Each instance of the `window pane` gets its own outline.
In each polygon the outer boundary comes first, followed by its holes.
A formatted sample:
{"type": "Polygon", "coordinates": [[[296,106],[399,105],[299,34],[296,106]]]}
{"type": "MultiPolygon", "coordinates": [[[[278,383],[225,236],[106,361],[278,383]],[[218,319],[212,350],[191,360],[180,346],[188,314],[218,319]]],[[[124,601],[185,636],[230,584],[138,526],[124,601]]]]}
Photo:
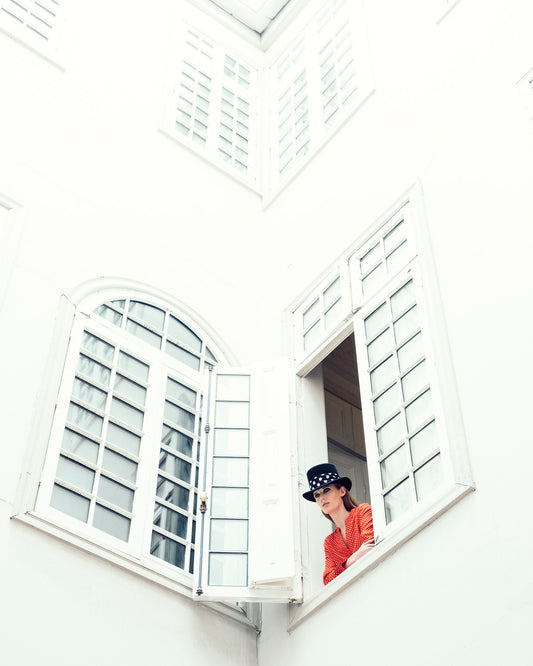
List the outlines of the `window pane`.
{"type": "Polygon", "coordinates": [[[132,426],[138,430],[142,430],[144,416],[143,412],[134,408],[122,401],[115,398],[113,398],[111,406],[110,414],[126,424],[132,426]]]}
{"type": "Polygon", "coordinates": [[[417,306],[414,306],[394,323],[394,329],[396,342],[399,343],[412,333],[419,327],[417,306]]]}
{"type": "Polygon", "coordinates": [[[162,348],[161,347],[161,336],[158,335],[146,328],[129,319],[128,318],[126,325],[126,330],[134,335],[141,340],[149,344],[158,349],[162,348]]]}
{"type": "Polygon", "coordinates": [[[415,303],[415,298],[414,285],[412,280],[407,283],[391,296],[391,307],[394,318],[407,307],[415,303]]]}
{"type": "Polygon", "coordinates": [[[247,586],[247,555],[234,553],[210,553],[209,558],[209,585],[232,586],[247,586]]]}
{"type": "Polygon", "coordinates": [[[414,465],[416,465],[429,454],[436,449],[438,445],[435,421],[432,421],[419,432],[410,439],[411,456],[414,465]]]}
{"type": "Polygon", "coordinates": [[[166,391],[168,396],[188,405],[189,406],[195,408],[196,404],[196,392],[180,383],[168,377],[167,382],[167,387],[166,391]]]}
{"type": "Polygon", "coordinates": [[[135,358],[121,351],[119,352],[118,367],[120,368],[129,374],[141,380],[146,381],[148,380],[149,366],[135,358]]]}
{"type": "Polygon", "coordinates": [[[169,319],[168,330],[168,336],[181,343],[193,351],[200,353],[202,342],[200,338],[190,329],[177,319],[171,315],[169,319]]]}
{"type": "Polygon", "coordinates": [[[166,473],[186,482],[187,483],[191,483],[191,464],[161,449],[159,461],[159,468],[166,473]]]}
{"type": "Polygon", "coordinates": [[[303,314],[303,329],[306,330],[310,324],[320,317],[320,308],[318,298],[303,314]]]}
{"type": "Polygon", "coordinates": [[[385,252],[389,253],[391,249],[399,243],[402,239],[406,237],[406,229],[403,220],[384,236],[384,244],[385,252]]]}
{"type": "Polygon", "coordinates": [[[82,341],[82,348],[94,355],[108,362],[112,362],[114,354],[114,347],[97,337],[84,330],[82,341]]]}
{"type": "Polygon", "coordinates": [[[373,394],[377,393],[391,383],[395,379],[397,372],[397,366],[395,356],[390,356],[389,358],[374,369],[370,374],[371,385],[373,394]]]}
{"type": "Polygon", "coordinates": [[[220,486],[248,486],[248,458],[214,458],[213,463],[213,485],[220,486]]]}
{"type": "Polygon", "coordinates": [[[249,455],[249,430],[225,429],[215,428],[214,435],[214,454],[217,456],[243,456],[245,457],[249,455]]]}
{"type": "Polygon", "coordinates": [[[152,532],[151,550],[150,550],[151,554],[182,569],[184,568],[186,547],[184,545],[170,539],[156,532],[152,532]]]}
{"type": "Polygon", "coordinates": [[[364,278],[362,280],[362,289],[365,296],[370,294],[378,288],[382,284],[385,274],[384,267],[381,262],[375,269],[364,278]]]}
{"type": "Polygon", "coordinates": [[[384,303],[364,320],[366,339],[367,341],[371,339],[389,323],[389,310],[387,304],[384,303]]]}
{"type": "Polygon", "coordinates": [[[115,379],[114,390],[116,393],[140,405],[144,406],[146,397],[146,389],[138,384],[122,376],[117,374],[115,379]]]}
{"type": "Polygon", "coordinates": [[[187,517],[175,511],[156,503],[154,513],[154,517],[153,524],[184,539],[187,537],[187,517]]]}
{"type": "Polygon", "coordinates": [[[61,455],[60,455],[56,474],[57,478],[90,493],[92,490],[94,479],[94,471],[61,455]]]}
{"type": "Polygon", "coordinates": [[[406,433],[404,417],[402,413],[399,413],[391,419],[377,431],[377,437],[380,456],[382,455],[390,450],[403,439],[406,433]]]}
{"type": "Polygon", "coordinates": [[[406,240],[388,256],[386,260],[387,265],[387,269],[390,274],[398,270],[407,263],[408,256],[408,248],[406,240]]]}
{"type": "Polygon", "coordinates": [[[114,474],[131,483],[135,483],[137,474],[137,464],[134,462],[106,448],[104,451],[103,463],[102,464],[103,469],[114,474]]]}
{"type": "Polygon", "coordinates": [[[410,465],[410,461],[408,457],[407,447],[403,444],[399,449],[382,461],[381,466],[382,483],[384,488],[390,485],[406,474],[408,472],[410,465]]]}
{"type": "Polygon", "coordinates": [[[115,537],[124,541],[128,541],[130,526],[130,520],[123,516],[107,508],[97,504],[95,510],[93,525],[97,528],[115,537]]]}
{"type": "Polygon", "coordinates": [[[438,454],[422,467],[414,474],[418,502],[422,500],[429,495],[443,483],[443,474],[441,456],[438,454]]]}
{"type": "Polygon", "coordinates": [[[95,408],[103,410],[105,407],[107,396],[106,392],[96,388],[90,384],[79,379],[75,379],[72,392],[73,397],[77,398],[81,401],[95,408]]]}
{"type": "Polygon", "coordinates": [[[110,443],[134,455],[138,455],[140,447],[141,438],[127,430],[109,422],[108,426],[106,440],[110,443]]]}
{"type": "Polygon", "coordinates": [[[382,333],[376,339],[367,346],[368,359],[371,366],[391,352],[394,347],[394,342],[392,338],[392,333],[390,328],[388,328],[382,333]]]}
{"type": "Polygon", "coordinates": [[[375,419],[376,423],[379,423],[392,414],[396,409],[397,411],[400,401],[399,394],[397,385],[395,384],[373,401],[375,419]]]}
{"type": "Polygon", "coordinates": [[[184,434],[172,429],[165,425],[164,424],[162,432],[162,443],[176,451],[184,454],[190,457],[192,457],[193,439],[184,434]]]}
{"type": "Polygon", "coordinates": [[[168,401],[165,401],[164,415],[165,419],[170,420],[173,424],[178,425],[194,433],[195,415],[180,407],[168,401]]]}
{"type": "Polygon", "coordinates": [[[102,430],[103,418],[70,402],[67,418],[68,423],[76,426],[90,434],[100,436],[102,430]]]}
{"type": "Polygon", "coordinates": [[[111,374],[111,370],[108,368],[82,354],[81,354],[79,358],[77,372],[103,385],[108,386],[111,374]]]}
{"type": "Polygon", "coordinates": [[[210,550],[217,551],[224,551],[247,550],[248,544],[248,520],[227,520],[213,519],[210,523],[210,550]]]}
{"type": "Polygon", "coordinates": [[[51,500],[51,506],[75,518],[84,522],[87,522],[89,510],[90,502],[89,500],[73,492],[55,484],[53,490],[51,500]]]}
{"type": "Polygon", "coordinates": [[[211,515],[214,517],[227,518],[248,518],[248,490],[244,488],[212,488],[211,511],[211,515]]]}
{"type": "Polygon", "coordinates": [[[132,510],[134,494],[134,491],[104,476],[101,476],[98,489],[98,497],[128,511],[132,510]]]}
{"type": "Polygon", "coordinates": [[[215,408],[215,422],[218,427],[240,427],[245,428],[249,426],[249,402],[217,402],[215,408]]]}
{"type": "Polygon", "coordinates": [[[216,394],[217,400],[242,401],[248,401],[250,394],[250,377],[247,375],[219,375],[217,378],[217,389],[216,394]]]}
{"type": "Polygon", "coordinates": [[[104,304],[103,304],[94,310],[97,315],[109,321],[115,325],[120,327],[122,319],[122,315],[104,304]]]}
{"type": "Polygon", "coordinates": [[[326,310],[341,297],[341,285],[340,278],[338,278],[323,292],[323,304],[324,310],[326,310]]]}
{"type": "Polygon", "coordinates": [[[157,490],[156,493],[158,497],[165,500],[170,503],[183,509],[188,510],[189,498],[189,490],[164,478],[165,477],[158,476],[157,490]]]}
{"type": "Polygon", "coordinates": [[[381,255],[379,242],[374,247],[369,250],[360,260],[360,270],[362,276],[379,260],[381,255]]]}
{"type": "Polygon", "coordinates": [[[68,429],[65,429],[62,444],[62,449],[65,451],[70,452],[87,461],[92,463],[96,463],[98,455],[99,445],[95,442],[80,435],[68,429]]]}
{"type": "Polygon", "coordinates": [[[320,320],[315,324],[305,333],[303,337],[304,345],[304,349],[307,349],[311,347],[320,339],[321,331],[322,329],[320,320]]]}
{"type": "Polygon", "coordinates": [[[139,319],[160,330],[164,329],[163,328],[165,315],[164,311],[151,305],[136,301],[130,301],[129,312],[139,319]]]}
{"type": "Polygon", "coordinates": [[[388,524],[406,512],[411,506],[413,501],[409,479],[400,484],[390,492],[386,494],[384,498],[385,506],[386,522],[388,524]]]}
{"type": "Polygon", "coordinates": [[[422,361],[419,365],[415,366],[408,374],[403,377],[402,382],[402,388],[404,400],[407,401],[419,391],[423,388],[427,386],[428,382],[426,367],[426,362],[422,361]]]}
{"type": "Polygon", "coordinates": [[[330,326],[338,321],[342,315],[343,308],[342,305],[342,300],[338,300],[330,309],[325,312],[324,319],[324,323],[326,328],[330,327],[330,326]]]}
{"type": "Polygon", "coordinates": [[[418,333],[406,343],[398,349],[398,355],[400,370],[403,372],[414,363],[414,362],[422,357],[424,353],[422,342],[422,337],[421,333],[418,333]]]}
{"type": "Polygon", "coordinates": [[[167,340],[165,349],[167,354],[178,360],[188,366],[196,370],[200,369],[200,359],[196,356],[167,340]]]}
{"type": "Polygon", "coordinates": [[[430,390],[428,390],[406,407],[406,417],[409,432],[413,432],[417,426],[421,424],[432,415],[432,403],[430,390]]]}

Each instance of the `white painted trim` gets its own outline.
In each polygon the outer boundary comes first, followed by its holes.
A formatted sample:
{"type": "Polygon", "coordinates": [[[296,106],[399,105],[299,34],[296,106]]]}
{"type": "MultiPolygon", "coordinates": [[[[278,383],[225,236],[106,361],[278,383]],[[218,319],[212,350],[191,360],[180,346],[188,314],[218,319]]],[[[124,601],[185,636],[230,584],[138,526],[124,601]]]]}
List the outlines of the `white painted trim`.
{"type": "Polygon", "coordinates": [[[438,12],[438,17],[436,23],[439,24],[448,16],[455,7],[459,4],[460,0],[451,0],[448,2],[445,0],[438,0],[440,5],[438,12]]]}
{"type": "Polygon", "coordinates": [[[324,587],[317,595],[300,605],[293,604],[289,608],[289,619],[287,629],[290,632],[294,630],[313,614],[350,585],[374,568],[446,511],[472,492],[475,488],[474,484],[466,485],[457,484],[450,489],[425,511],[405,525],[391,534],[351,567],[324,587]]]}

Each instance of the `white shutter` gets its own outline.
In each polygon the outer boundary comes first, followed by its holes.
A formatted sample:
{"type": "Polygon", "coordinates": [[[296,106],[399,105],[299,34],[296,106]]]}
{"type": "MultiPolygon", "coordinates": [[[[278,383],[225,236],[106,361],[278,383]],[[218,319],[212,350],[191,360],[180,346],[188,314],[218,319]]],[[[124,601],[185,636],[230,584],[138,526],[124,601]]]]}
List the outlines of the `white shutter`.
{"type": "Polygon", "coordinates": [[[291,461],[289,431],[289,413],[288,376],[286,363],[278,362],[250,369],[218,368],[211,373],[206,410],[206,438],[201,466],[205,471],[200,486],[207,495],[205,511],[198,514],[199,537],[197,541],[198,554],[196,559],[193,598],[198,600],[271,601],[285,601],[294,598],[295,562],[294,552],[291,461]]]}
{"type": "Polygon", "coordinates": [[[3,0],[0,5],[0,16],[7,27],[18,30],[25,28],[23,33],[26,38],[32,35],[42,42],[46,42],[50,39],[51,33],[57,19],[57,14],[60,4],[59,0],[26,0],[22,2],[13,0],[3,0]]]}

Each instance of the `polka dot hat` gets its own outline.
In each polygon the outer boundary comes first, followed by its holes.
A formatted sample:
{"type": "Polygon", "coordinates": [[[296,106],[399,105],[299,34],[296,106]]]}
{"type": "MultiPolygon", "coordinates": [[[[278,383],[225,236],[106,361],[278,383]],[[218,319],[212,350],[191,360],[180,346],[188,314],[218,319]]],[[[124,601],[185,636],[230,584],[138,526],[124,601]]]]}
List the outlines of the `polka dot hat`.
{"type": "Polygon", "coordinates": [[[306,500],[315,502],[316,501],[313,495],[316,490],[335,482],[342,484],[349,491],[352,486],[351,480],[347,477],[340,477],[336,468],[335,465],[328,463],[323,463],[310,468],[307,472],[307,476],[310,490],[302,494],[306,500]]]}

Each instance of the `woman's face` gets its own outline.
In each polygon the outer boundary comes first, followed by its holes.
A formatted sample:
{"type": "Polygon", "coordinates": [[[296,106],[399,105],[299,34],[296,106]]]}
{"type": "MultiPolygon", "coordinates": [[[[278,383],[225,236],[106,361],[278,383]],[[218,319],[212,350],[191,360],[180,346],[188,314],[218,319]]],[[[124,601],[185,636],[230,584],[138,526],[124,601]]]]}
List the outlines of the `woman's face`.
{"type": "Polygon", "coordinates": [[[320,509],[325,513],[329,514],[333,513],[344,505],[342,497],[347,493],[343,485],[339,489],[333,484],[331,484],[314,492],[313,495],[320,509]]]}

